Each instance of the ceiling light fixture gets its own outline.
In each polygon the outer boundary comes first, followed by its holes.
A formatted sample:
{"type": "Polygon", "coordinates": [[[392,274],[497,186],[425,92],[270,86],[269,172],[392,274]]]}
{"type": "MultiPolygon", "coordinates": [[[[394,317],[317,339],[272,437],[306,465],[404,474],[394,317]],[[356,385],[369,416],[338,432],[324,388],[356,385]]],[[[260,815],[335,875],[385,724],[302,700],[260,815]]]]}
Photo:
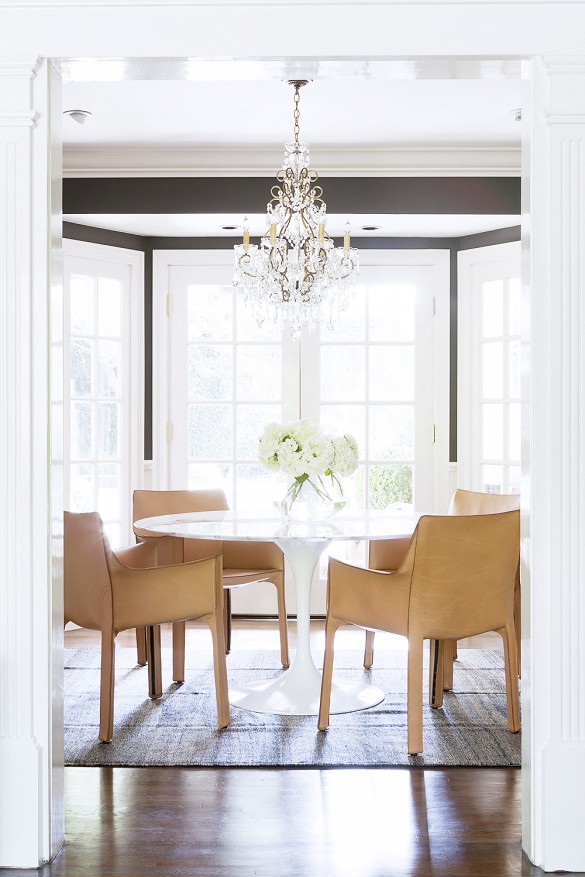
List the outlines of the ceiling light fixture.
{"type": "Polygon", "coordinates": [[[86,110],[80,109],[72,109],[63,111],[63,115],[68,116],[80,124],[84,124],[87,118],[93,114],[91,112],[86,110]]]}
{"type": "Polygon", "coordinates": [[[321,187],[315,185],[318,174],[309,168],[309,146],[299,142],[300,89],[308,80],[292,80],[288,83],[294,87],[294,143],[285,144],[285,156],[282,168],[277,174],[278,185],[271,188],[271,200],[267,206],[267,230],[257,245],[250,244],[248,220],[244,219],[243,243],[235,246],[235,264],[234,285],[243,291],[244,299],[250,304],[259,325],[269,318],[280,324],[287,324],[293,337],[299,337],[302,329],[313,330],[318,322],[326,318],[332,327],[335,316],[347,306],[359,267],[359,252],[350,246],[350,228],[346,223],[343,247],[336,247],[326,231],[326,208],[321,187]]]}

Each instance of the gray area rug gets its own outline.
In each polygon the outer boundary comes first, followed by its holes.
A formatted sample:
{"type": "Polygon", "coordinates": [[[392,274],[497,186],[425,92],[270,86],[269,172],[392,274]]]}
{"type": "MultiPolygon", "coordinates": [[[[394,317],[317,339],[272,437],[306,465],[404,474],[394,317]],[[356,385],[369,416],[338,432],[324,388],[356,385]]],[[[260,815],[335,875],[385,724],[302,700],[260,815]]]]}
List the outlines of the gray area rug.
{"type": "MultiPolygon", "coordinates": [[[[66,765],[103,766],[285,766],[468,766],[513,767],[520,766],[520,734],[511,734],[506,727],[506,701],[502,653],[495,650],[461,649],[454,670],[454,690],[445,694],[443,708],[436,710],[424,707],[424,755],[410,758],[407,753],[406,712],[406,651],[376,651],[374,669],[366,672],[361,665],[362,652],[336,650],[334,679],[368,683],[382,688],[387,698],[378,706],[365,711],[332,716],[329,731],[319,734],[315,717],[272,716],[231,708],[232,722],[226,730],[218,731],[210,651],[186,650],[186,682],[180,686],[170,680],[171,652],[163,648],[163,698],[154,701],[147,698],[147,670],[137,666],[135,648],[116,649],[115,722],[113,743],[106,745],[97,740],[99,713],[99,647],[65,649],[65,761],[66,765]]],[[[277,651],[234,651],[228,657],[228,683],[244,683],[281,674],[277,651]]]]}

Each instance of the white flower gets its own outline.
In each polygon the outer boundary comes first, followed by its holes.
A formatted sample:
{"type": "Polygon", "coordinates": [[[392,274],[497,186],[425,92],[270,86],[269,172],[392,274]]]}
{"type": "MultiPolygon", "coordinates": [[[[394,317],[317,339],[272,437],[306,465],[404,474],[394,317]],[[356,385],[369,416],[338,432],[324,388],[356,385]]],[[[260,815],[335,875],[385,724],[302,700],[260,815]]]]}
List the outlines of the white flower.
{"type": "Polygon", "coordinates": [[[356,470],[358,463],[358,449],[356,439],[350,434],[345,433],[343,436],[333,439],[334,457],[333,463],[331,467],[332,472],[336,473],[342,476],[349,476],[356,470]]]}
{"type": "Polygon", "coordinates": [[[323,434],[317,424],[305,419],[280,425],[274,422],[267,425],[259,439],[258,453],[261,463],[269,470],[286,472],[298,479],[302,476],[319,475],[327,475],[333,478],[335,474],[348,475],[356,470],[358,458],[357,444],[354,437],[348,434],[340,437],[333,437],[323,434]]]}

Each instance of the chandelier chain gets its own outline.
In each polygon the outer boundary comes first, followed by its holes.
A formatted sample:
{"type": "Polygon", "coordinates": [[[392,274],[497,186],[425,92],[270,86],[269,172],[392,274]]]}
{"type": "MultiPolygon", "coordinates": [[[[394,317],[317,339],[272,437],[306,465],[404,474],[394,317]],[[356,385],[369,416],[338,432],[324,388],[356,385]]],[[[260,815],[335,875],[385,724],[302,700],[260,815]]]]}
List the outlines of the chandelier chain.
{"type": "Polygon", "coordinates": [[[294,104],[295,102],[294,113],[294,131],[295,143],[298,147],[299,143],[300,125],[299,126],[300,114],[300,86],[295,84],[294,104]]]}

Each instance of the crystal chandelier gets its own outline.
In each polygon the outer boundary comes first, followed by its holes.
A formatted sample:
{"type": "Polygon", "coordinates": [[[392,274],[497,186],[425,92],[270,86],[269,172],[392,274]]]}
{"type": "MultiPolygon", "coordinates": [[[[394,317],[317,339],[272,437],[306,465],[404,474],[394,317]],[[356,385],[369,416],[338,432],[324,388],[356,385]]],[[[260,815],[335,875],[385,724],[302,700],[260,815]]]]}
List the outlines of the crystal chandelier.
{"type": "Polygon", "coordinates": [[[289,326],[293,337],[299,337],[303,327],[312,330],[319,321],[326,320],[332,326],[337,313],[345,309],[359,270],[359,253],[350,244],[349,224],[346,224],[343,247],[336,247],[326,231],[326,206],[322,198],[323,189],[315,185],[318,174],[309,168],[309,145],[299,142],[300,89],[308,80],[294,80],[289,83],[294,87],[294,143],[285,144],[285,156],[282,168],[277,174],[278,185],[272,186],[266,219],[268,227],[258,246],[250,243],[248,220],[244,219],[243,243],[235,246],[235,264],[234,285],[243,292],[244,299],[250,304],[259,326],[267,319],[289,326]]]}

